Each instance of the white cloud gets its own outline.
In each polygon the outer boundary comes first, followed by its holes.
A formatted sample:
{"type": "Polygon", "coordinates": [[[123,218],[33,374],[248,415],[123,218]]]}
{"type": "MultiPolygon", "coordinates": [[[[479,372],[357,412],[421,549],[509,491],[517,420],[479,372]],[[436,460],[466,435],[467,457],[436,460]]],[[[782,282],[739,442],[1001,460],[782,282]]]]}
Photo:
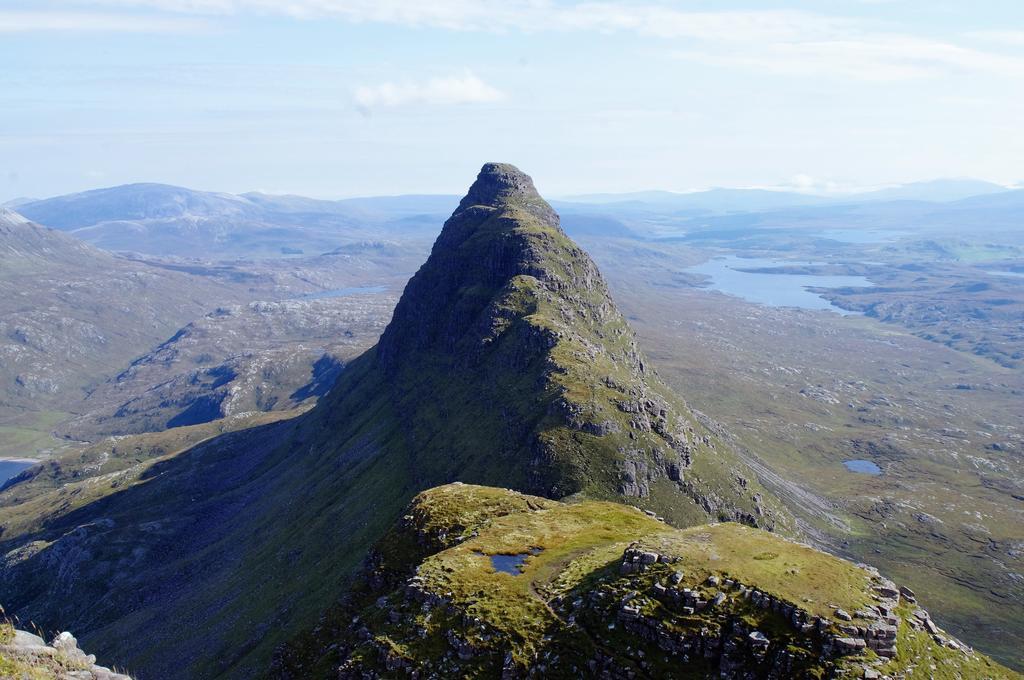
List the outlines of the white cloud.
{"type": "Polygon", "coordinates": [[[876,24],[843,17],[791,10],[691,11],[655,2],[584,1],[568,3],[551,0],[307,0],[76,0],[79,6],[148,8],[162,12],[208,15],[232,15],[246,13],[289,16],[300,19],[334,18],[355,23],[377,23],[467,31],[490,31],[627,33],[669,41],[674,54],[685,58],[761,72],[792,75],[829,75],[867,80],[898,80],[936,76],[956,69],[1015,76],[1024,74],[1024,55],[1001,54],[990,49],[993,44],[1024,45],[1024,30],[978,31],[965,36],[969,44],[983,43],[976,47],[880,29],[876,24]]]}
{"type": "Polygon", "coordinates": [[[434,78],[419,83],[406,81],[399,83],[387,82],[371,86],[361,86],[355,89],[353,94],[356,105],[361,111],[366,112],[381,108],[393,108],[419,104],[436,105],[450,105],[492,103],[504,99],[504,93],[485,82],[470,71],[465,74],[434,78]]]}
{"type": "Polygon", "coordinates": [[[247,12],[284,15],[300,18],[336,17],[358,23],[369,22],[470,31],[568,31],[629,32],[667,38],[718,39],[736,41],[755,39],[795,39],[799,37],[832,35],[853,24],[849,20],[790,10],[698,12],[676,9],[668,5],[615,2],[596,2],[558,3],[551,0],[348,0],[78,0],[80,4],[148,8],[182,13],[231,15],[247,12]]]}
{"type": "Polygon", "coordinates": [[[57,31],[72,32],[142,32],[146,33],[167,32],[192,32],[208,28],[204,21],[180,17],[128,15],[88,12],[0,11],[0,33],[57,31]]]}

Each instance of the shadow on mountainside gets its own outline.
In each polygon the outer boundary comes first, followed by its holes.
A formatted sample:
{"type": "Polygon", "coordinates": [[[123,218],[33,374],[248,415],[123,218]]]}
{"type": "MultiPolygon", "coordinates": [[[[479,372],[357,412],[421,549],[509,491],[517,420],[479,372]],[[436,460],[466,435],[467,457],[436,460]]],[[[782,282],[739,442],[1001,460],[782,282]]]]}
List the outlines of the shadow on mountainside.
{"type": "Polygon", "coordinates": [[[103,659],[140,672],[143,677],[212,677],[225,673],[246,677],[263,671],[274,647],[301,626],[312,624],[317,614],[345,588],[344,579],[359,563],[367,547],[396,516],[413,491],[406,469],[392,456],[382,457],[390,430],[375,424],[372,405],[358,395],[351,439],[314,448],[310,443],[325,424],[317,414],[221,435],[151,466],[134,484],[52,518],[34,533],[4,539],[0,548],[6,554],[0,574],[7,611],[43,627],[72,629],[103,659]]]}

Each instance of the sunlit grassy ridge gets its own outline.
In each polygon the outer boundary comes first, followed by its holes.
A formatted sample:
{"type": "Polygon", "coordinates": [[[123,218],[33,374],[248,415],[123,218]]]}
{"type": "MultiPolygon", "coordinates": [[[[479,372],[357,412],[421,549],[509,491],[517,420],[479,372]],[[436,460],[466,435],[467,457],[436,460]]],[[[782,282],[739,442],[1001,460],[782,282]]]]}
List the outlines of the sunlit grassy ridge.
{"type": "MultiPolygon", "coordinates": [[[[819,637],[799,633],[780,615],[755,607],[733,590],[708,584],[732,580],[798,606],[813,616],[832,617],[837,607],[851,612],[873,604],[870,573],[852,563],[764,531],[729,522],[676,530],[628,506],[605,502],[555,503],[502,489],[457,484],[434,488],[417,496],[404,519],[380,543],[374,574],[390,569],[393,574],[350,603],[329,637],[334,649],[319,660],[325,669],[341,662],[346,673],[388,673],[402,667],[431,677],[497,677],[503,670],[517,677],[539,668],[549,677],[572,677],[594,671],[592,658],[612,659],[613,666],[641,677],[718,677],[713,657],[684,660],[627,630],[617,616],[620,604],[629,601],[645,618],[677,636],[718,634],[737,625],[760,630],[790,655],[790,677],[830,677],[858,660],[871,663],[874,653],[847,659],[823,656],[819,637]],[[650,594],[654,585],[675,580],[709,598],[720,591],[729,595],[718,608],[688,613],[650,594]],[[618,567],[626,548],[640,548],[679,558],[671,564],[656,564],[639,574],[621,576],[618,567]],[[511,574],[493,568],[491,555],[522,555],[521,573],[511,574]],[[424,537],[446,535],[446,542],[423,541],[424,537]]],[[[900,623],[898,659],[878,667],[882,672],[910,677],[1014,678],[1018,676],[983,657],[943,648],[926,635],[900,623]]],[[[760,678],[766,671],[752,658],[748,670],[760,678]]],[[[905,622],[912,615],[913,607],[902,607],[898,613],[905,622]]]]}

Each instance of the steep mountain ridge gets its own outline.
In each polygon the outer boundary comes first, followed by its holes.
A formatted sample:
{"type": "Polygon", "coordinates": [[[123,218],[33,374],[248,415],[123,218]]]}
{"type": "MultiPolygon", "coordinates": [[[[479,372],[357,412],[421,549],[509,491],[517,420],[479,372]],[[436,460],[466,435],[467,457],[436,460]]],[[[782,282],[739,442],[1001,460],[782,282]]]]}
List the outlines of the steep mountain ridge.
{"type": "Polygon", "coordinates": [[[487,164],[443,229],[428,260],[409,283],[378,346],[377,361],[389,383],[402,388],[393,395],[399,410],[410,418],[409,441],[431,482],[455,475],[467,480],[491,480],[554,498],[579,493],[597,497],[626,496],[648,499],[660,512],[681,522],[724,517],[771,523],[738,464],[726,449],[714,450],[713,438],[647,367],[630,328],[616,308],[594,262],[560,229],[558,216],[539,195],[529,177],[510,165],[487,164]],[[459,468],[438,468],[451,448],[464,449],[459,468]],[[679,503],[687,492],[697,503],[679,503]]]}
{"type": "MultiPolygon", "coordinates": [[[[152,677],[249,677],[263,669],[274,648],[314,621],[344,590],[366,553],[418,491],[454,480],[505,486],[559,498],[566,496],[625,500],[680,525],[730,518],[769,527],[789,519],[736,455],[652,374],[592,261],[562,232],[556,215],[536,192],[530,179],[510,165],[488,164],[445,226],[429,259],[411,280],[379,345],[350,362],[329,394],[306,416],[214,437],[189,448],[176,430],[140,439],[119,437],[24,474],[0,494],[0,525],[11,527],[0,536],[0,582],[10,611],[39,622],[54,621],[73,627],[98,654],[152,677]],[[25,511],[26,507],[50,507],[42,517],[25,511]]],[[[211,433],[212,423],[194,431],[211,433]]]]}

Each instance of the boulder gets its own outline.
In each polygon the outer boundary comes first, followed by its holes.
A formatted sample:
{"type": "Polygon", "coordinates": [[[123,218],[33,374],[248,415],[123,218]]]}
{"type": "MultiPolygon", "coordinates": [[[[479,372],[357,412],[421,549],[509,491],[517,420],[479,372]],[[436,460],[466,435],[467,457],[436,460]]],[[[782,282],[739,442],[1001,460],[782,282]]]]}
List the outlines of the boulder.
{"type": "Polygon", "coordinates": [[[769,639],[760,631],[754,630],[747,636],[749,641],[752,646],[769,646],[769,639]]]}
{"type": "Polygon", "coordinates": [[[884,579],[879,579],[879,581],[874,587],[875,592],[884,598],[889,599],[896,599],[899,597],[900,593],[894,582],[884,579]]]}
{"type": "Polygon", "coordinates": [[[864,639],[850,637],[835,638],[835,643],[840,653],[844,653],[861,651],[866,648],[866,643],[864,639]]]}
{"type": "Polygon", "coordinates": [[[44,639],[38,636],[23,630],[16,630],[11,644],[20,647],[37,647],[46,646],[44,639]]]}
{"type": "Polygon", "coordinates": [[[655,552],[648,551],[640,553],[640,560],[641,564],[647,565],[654,564],[658,562],[659,554],[655,552]]]}
{"type": "Polygon", "coordinates": [[[51,643],[51,646],[59,650],[67,652],[78,650],[77,640],[70,632],[64,631],[55,637],[51,643]]]}
{"type": "Polygon", "coordinates": [[[898,630],[897,626],[881,623],[875,623],[868,627],[868,634],[874,638],[890,640],[896,638],[898,630]]]}

